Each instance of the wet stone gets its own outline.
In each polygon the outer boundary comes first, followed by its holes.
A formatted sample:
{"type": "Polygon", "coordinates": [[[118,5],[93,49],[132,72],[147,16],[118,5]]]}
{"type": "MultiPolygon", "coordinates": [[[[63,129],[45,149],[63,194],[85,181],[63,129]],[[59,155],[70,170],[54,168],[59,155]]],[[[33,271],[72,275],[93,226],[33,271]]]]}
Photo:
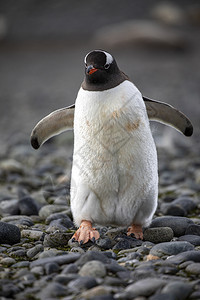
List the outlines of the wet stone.
{"type": "Polygon", "coordinates": [[[194,246],[191,244],[185,241],[179,241],[175,242],[167,242],[158,244],[152,247],[153,248],[149,251],[151,255],[161,257],[165,255],[169,256],[172,255],[176,255],[183,252],[188,251],[190,251],[194,249],[194,246]]]}
{"type": "Polygon", "coordinates": [[[155,228],[149,228],[144,231],[144,239],[153,243],[157,243],[168,242],[172,240],[173,236],[174,236],[173,231],[170,227],[159,227],[155,228]]]}
{"type": "Polygon", "coordinates": [[[187,229],[189,225],[194,224],[193,221],[188,218],[184,217],[170,216],[162,216],[164,217],[159,217],[152,220],[152,222],[150,226],[151,228],[160,227],[169,227],[173,230],[174,234],[174,236],[178,237],[183,235],[186,233],[186,229],[187,229]]]}

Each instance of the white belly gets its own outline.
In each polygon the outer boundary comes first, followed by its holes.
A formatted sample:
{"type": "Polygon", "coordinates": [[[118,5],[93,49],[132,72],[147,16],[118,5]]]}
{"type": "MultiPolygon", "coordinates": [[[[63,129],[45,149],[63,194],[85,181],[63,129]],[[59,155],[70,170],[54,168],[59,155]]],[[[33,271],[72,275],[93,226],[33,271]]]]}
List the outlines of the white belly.
{"type": "Polygon", "coordinates": [[[151,133],[144,103],[140,94],[136,87],[129,81],[125,81],[119,86],[109,90],[100,92],[86,91],[81,88],[78,94],[76,101],[74,124],[74,151],[71,184],[71,207],[75,223],[79,227],[81,220],[88,220],[100,224],[129,225],[134,222],[136,224],[147,225],[151,220],[152,216],[156,209],[158,180],[157,169],[157,156],[154,142],[151,133]]]}

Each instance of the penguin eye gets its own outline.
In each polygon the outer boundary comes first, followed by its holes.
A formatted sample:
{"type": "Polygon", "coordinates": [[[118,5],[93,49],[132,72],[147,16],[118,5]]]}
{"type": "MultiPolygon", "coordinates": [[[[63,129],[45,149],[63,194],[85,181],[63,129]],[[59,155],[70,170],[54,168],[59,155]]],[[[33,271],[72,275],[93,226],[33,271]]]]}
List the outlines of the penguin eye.
{"type": "Polygon", "coordinates": [[[109,65],[108,63],[104,65],[104,69],[108,69],[110,67],[110,63],[109,65]]]}

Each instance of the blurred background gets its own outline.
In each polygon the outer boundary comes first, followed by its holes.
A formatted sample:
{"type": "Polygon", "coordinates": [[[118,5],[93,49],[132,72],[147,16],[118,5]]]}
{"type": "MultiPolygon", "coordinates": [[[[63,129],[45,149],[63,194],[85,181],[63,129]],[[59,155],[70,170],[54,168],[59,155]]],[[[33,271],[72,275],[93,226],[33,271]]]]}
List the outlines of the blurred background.
{"type": "Polygon", "coordinates": [[[179,138],[183,144],[199,143],[200,120],[200,0],[179,0],[173,1],[141,0],[89,0],[85,1],[79,0],[0,0],[0,140],[6,142],[21,137],[29,142],[30,131],[40,119],[54,110],[74,103],[76,96],[84,75],[83,57],[91,50],[100,48],[112,53],[116,59],[120,68],[127,74],[144,95],[173,105],[185,113],[191,120],[195,128],[194,136],[190,139],[186,138],[173,130],[163,127],[154,129],[160,136],[160,144],[167,145],[179,138]]]}

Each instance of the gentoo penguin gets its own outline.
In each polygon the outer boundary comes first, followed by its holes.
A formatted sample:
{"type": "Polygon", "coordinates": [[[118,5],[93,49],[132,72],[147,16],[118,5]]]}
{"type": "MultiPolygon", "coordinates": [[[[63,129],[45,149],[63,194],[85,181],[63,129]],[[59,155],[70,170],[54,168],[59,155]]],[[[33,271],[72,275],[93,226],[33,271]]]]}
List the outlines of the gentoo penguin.
{"type": "Polygon", "coordinates": [[[134,234],[136,238],[143,238],[142,228],[149,225],[157,207],[158,187],[157,152],[148,121],[155,120],[172,126],[187,136],[192,135],[193,129],[191,122],[185,115],[171,106],[142,96],[140,92],[124,73],[120,71],[113,56],[105,51],[101,50],[95,50],[88,53],[84,59],[85,67],[85,75],[84,80],[80,88],[74,105],[55,111],[40,121],[33,130],[31,136],[31,144],[36,150],[49,138],[66,130],[74,128],[74,148],[71,181],[71,208],[75,224],[79,228],[72,237],[80,243],[85,243],[90,240],[94,241],[99,238],[99,233],[92,224],[122,226],[128,226],[127,235],[134,234]]]}

